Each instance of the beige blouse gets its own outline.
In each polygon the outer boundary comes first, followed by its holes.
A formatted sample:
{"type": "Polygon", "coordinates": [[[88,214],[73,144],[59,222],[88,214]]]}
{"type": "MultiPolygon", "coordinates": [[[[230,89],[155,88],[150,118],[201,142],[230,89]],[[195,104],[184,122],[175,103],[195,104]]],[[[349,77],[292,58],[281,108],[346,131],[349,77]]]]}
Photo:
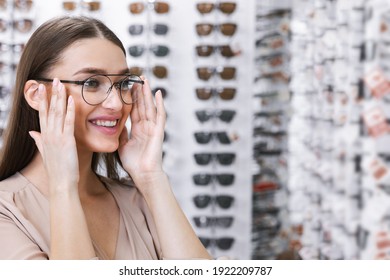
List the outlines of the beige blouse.
{"type": "MultiPolygon", "coordinates": [[[[49,200],[19,172],[14,175],[0,182],[0,259],[48,259],[50,248],[49,200]]],[[[120,219],[119,232],[117,241],[115,259],[161,259],[161,251],[154,222],[146,203],[142,196],[135,187],[123,185],[115,181],[106,178],[102,178],[107,188],[112,194],[120,210],[120,219]]],[[[107,259],[103,251],[94,244],[95,251],[99,259],[107,259]]]]}

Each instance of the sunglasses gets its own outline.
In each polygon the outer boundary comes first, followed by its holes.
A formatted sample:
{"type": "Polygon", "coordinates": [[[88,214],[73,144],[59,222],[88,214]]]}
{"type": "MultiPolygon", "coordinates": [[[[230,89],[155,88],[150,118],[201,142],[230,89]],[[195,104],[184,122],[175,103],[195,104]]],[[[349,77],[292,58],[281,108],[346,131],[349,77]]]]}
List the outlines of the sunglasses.
{"type": "Polygon", "coordinates": [[[208,165],[213,160],[218,162],[219,164],[224,165],[231,165],[235,159],[236,155],[233,153],[195,153],[194,156],[195,160],[198,165],[208,165]]]}
{"type": "Polygon", "coordinates": [[[216,24],[205,23],[201,23],[196,25],[196,31],[199,36],[206,36],[210,35],[213,31],[220,31],[223,35],[227,36],[231,36],[235,34],[237,28],[237,24],[232,23],[216,24]]]}
{"type": "Polygon", "coordinates": [[[194,135],[195,139],[198,144],[209,144],[212,139],[216,139],[222,144],[229,144],[231,143],[231,139],[226,132],[195,132],[194,135]]]}
{"type": "Polygon", "coordinates": [[[197,74],[199,78],[199,79],[207,81],[213,76],[219,74],[220,78],[224,80],[230,80],[234,79],[236,72],[236,68],[232,67],[198,67],[197,70],[197,74]]]}
{"type": "Polygon", "coordinates": [[[202,216],[197,216],[192,218],[196,226],[200,228],[214,227],[227,228],[231,227],[232,224],[234,219],[232,216],[222,216],[218,217],[202,216]]]}
{"type": "Polygon", "coordinates": [[[201,2],[196,5],[198,11],[202,14],[206,14],[210,13],[215,9],[219,9],[222,13],[227,14],[231,14],[235,11],[236,7],[236,3],[234,2],[220,2],[216,4],[212,3],[205,2],[201,2]]]}
{"type": "Polygon", "coordinates": [[[236,93],[236,89],[234,88],[197,88],[196,91],[197,98],[201,100],[208,100],[213,96],[218,96],[223,100],[232,100],[234,97],[236,93]]]}
{"type": "Polygon", "coordinates": [[[22,33],[26,33],[31,31],[33,25],[33,21],[30,19],[18,19],[11,21],[7,21],[3,19],[0,19],[0,32],[6,32],[9,27],[13,28],[22,33]]]}
{"type": "Polygon", "coordinates": [[[138,2],[132,3],[129,5],[129,9],[132,14],[141,14],[144,10],[146,5],[152,5],[156,13],[160,14],[164,14],[169,12],[170,7],[168,3],[160,1],[155,1],[157,2],[153,2],[146,4],[142,2],[138,2]]]}
{"type": "Polygon", "coordinates": [[[70,1],[63,1],[63,9],[68,11],[72,11],[76,10],[79,4],[80,4],[82,8],[87,10],[90,11],[96,11],[100,10],[101,6],[101,2],[99,1],[82,1],[79,3],[80,2],[70,1]]]}
{"type": "Polygon", "coordinates": [[[205,186],[209,185],[212,180],[216,180],[222,186],[229,186],[233,184],[236,175],[227,173],[216,174],[200,173],[201,174],[197,174],[193,175],[193,180],[196,186],[205,186]]]}
{"type": "Polygon", "coordinates": [[[219,51],[222,56],[228,58],[230,58],[239,54],[238,52],[234,52],[229,45],[214,46],[208,45],[198,45],[200,46],[196,46],[196,49],[198,56],[203,57],[208,57],[212,54],[218,51],[219,51]]]}
{"type": "Polygon", "coordinates": [[[203,246],[207,248],[213,245],[217,247],[221,250],[229,250],[232,246],[234,242],[234,239],[229,237],[215,238],[199,237],[199,239],[203,245],[203,246]]]}
{"type": "Polygon", "coordinates": [[[194,112],[198,120],[202,123],[204,123],[208,121],[212,118],[218,118],[222,121],[228,123],[230,123],[234,117],[236,113],[236,111],[232,110],[222,110],[212,111],[202,110],[198,110],[194,112]]]}
{"type": "Polygon", "coordinates": [[[194,203],[197,208],[204,208],[208,207],[211,203],[216,204],[223,209],[227,209],[231,207],[231,206],[234,201],[234,197],[229,195],[218,195],[214,196],[206,195],[196,195],[193,199],[194,203]]]}
{"type": "Polygon", "coordinates": [[[161,79],[163,78],[167,78],[168,74],[168,69],[164,66],[157,65],[159,66],[155,66],[149,69],[148,69],[141,67],[136,66],[134,67],[130,67],[129,69],[130,73],[132,73],[138,76],[141,76],[145,70],[152,70],[152,72],[155,76],[156,77],[161,79]]]}
{"type": "MultiPolygon", "coordinates": [[[[29,11],[31,8],[33,4],[33,1],[31,0],[14,0],[14,7],[22,11],[29,11]]],[[[0,4],[0,6],[5,7],[7,1],[1,1],[4,2],[0,4]]]]}
{"type": "Polygon", "coordinates": [[[138,57],[142,55],[143,54],[145,50],[149,50],[154,53],[155,56],[160,57],[164,57],[168,55],[170,50],[169,49],[167,46],[159,45],[153,45],[149,48],[146,47],[142,45],[136,45],[134,46],[130,46],[128,49],[130,55],[134,57],[138,57]]]}
{"type": "MultiPolygon", "coordinates": [[[[150,27],[156,35],[166,35],[168,32],[168,25],[164,24],[155,24],[151,27],[150,27]]],[[[131,35],[140,35],[143,33],[144,29],[144,25],[140,24],[134,24],[129,26],[128,30],[131,35]]]]}

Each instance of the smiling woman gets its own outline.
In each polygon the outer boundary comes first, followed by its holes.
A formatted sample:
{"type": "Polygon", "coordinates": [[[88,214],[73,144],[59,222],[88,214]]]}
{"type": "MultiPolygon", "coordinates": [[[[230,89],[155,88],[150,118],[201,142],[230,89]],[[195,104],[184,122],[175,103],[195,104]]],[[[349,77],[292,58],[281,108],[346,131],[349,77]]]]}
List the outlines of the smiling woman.
{"type": "Polygon", "coordinates": [[[197,237],[175,199],[168,179],[162,168],[162,146],[166,116],[161,92],[156,93],[154,103],[148,80],[130,73],[121,41],[100,20],[84,17],[62,17],[50,20],[36,30],[25,47],[18,68],[9,123],[4,133],[4,142],[0,162],[0,259],[156,259],[167,258],[174,259],[211,258],[197,237]],[[130,137],[125,125],[129,117],[132,124],[130,137]],[[97,172],[100,163],[107,173],[103,176],[97,172]],[[129,175],[123,179],[119,177],[120,168],[129,175]]]}

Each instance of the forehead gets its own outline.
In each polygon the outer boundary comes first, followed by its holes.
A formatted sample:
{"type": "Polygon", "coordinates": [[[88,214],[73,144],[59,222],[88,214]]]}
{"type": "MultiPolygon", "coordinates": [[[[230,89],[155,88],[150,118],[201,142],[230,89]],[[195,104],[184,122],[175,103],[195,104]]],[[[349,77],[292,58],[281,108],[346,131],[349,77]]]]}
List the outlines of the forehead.
{"type": "Polygon", "coordinates": [[[60,60],[52,71],[54,75],[63,76],[64,72],[69,76],[73,75],[81,69],[86,68],[90,68],[101,69],[108,73],[116,73],[127,67],[126,58],[121,48],[105,38],[89,38],[75,42],[65,49],[61,56],[60,60]]]}

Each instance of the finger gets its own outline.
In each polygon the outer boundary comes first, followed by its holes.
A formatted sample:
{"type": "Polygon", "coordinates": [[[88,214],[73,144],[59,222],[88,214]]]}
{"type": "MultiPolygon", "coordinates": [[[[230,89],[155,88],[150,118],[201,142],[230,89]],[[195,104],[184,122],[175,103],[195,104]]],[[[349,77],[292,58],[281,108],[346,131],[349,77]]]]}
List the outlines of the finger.
{"type": "Polygon", "coordinates": [[[30,136],[32,137],[41,155],[44,153],[42,153],[43,151],[42,147],[41,134],[39,132],[33,131],[29,131],[30,136]]]}
{"type": "MultiPolygon", "coordinates": [[[[143,92],[143,88],[141,92],[140,90],[137,94],[138,94],[137,98],[137,102],[136,104],[140,120],[146,120],[146,115],[145,100],[143,92]]],[[[147,81],[145,80],[144,80],[145,82],[147,81]]],[[[143,87],[144,88],[145,84],[143,87]]]]}
{"type": "Polygon", "coordinates": [[[141,91],[136,91],[135,95],[136,101],[137,102],[133,104],[130,114],[130,118],[132,123],[135,123],[139,121],[140,119],[138,108],[138,105],[137,105],[140,93],[139,95],[139,92],[141,91]]]}
{"type": "Polygon", "coordinates": [[[119,140],[119,147],[120,147],[126,144],[128,140],[128,133],[127,128],[125,125],[120,135],[119,140]]]}
{"type": "Polygon", "coordinates": [[[146,117],[148,120],[155,121],[156,119],[156,107],[154,103],[152,94],[148,80],[145,80],[145,83],[143,87],[143,91],[142,93],[144,96],[145,111],[146,117]]]}
{"type": "Polygon", "coordinates": [[[67,101],[65,88],[63,84],[59,81],[57,88],[57,97],[56,112],[55,116],[57,120],[57,131],[58,131],[62,132],[65,122],[67,106],[66,105],[67,101]]]}
{"type": "Polygon", "coordinates": [[[69,96],[68,99],[66,113],[64,123],[64,133],[68,135],[74,135],[74,131],[75,113],[75,108],[74,101],[72,96],[69,96]]]}
{"type": "Polygon", "coordinates": [[[38,88],[39,104],[39,116],[40,128],[41,132],[45,132],[47,128],[47,119],[48,111],[47,113],[48,108],[46,90],[45,86],[43,84],[39,84],[38,88]]]}
{"type": "Polygon", "coordinates": [[[164,104],[161,90],[158,90],[155,95],[157,111],[156,122],[158,128],[163,132],[165,128],[166,120],[166,113],[164,104]]]}
{"type": "Polygon", "coordinates": [[[58,93],[57,92],[58,82],[59,82],[57,78],[56,77],[53,81],[52,89],[51,93],[50,104],[48,109],[48,113],[47,126],[48,130],[52,130],[57,127],[55,119],[56,111],[57,97],[58,93]]]}

